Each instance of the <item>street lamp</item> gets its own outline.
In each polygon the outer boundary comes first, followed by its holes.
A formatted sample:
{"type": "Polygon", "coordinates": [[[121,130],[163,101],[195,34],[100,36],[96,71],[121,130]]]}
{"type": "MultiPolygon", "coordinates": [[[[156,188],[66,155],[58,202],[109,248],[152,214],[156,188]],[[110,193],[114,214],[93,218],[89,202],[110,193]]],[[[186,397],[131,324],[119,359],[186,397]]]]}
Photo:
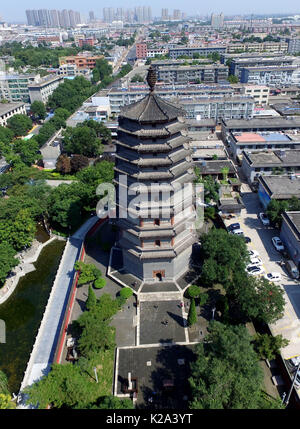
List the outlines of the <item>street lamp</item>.
{"type": "Polygon", "coordinates": [[[98,384],[98,380],[97,371],[96,367],[93,368],[94,370],[96,381],[98,384]]]}
{"type": "Polygon", "coordinates": [[[214,307],[212,310],[212,320],[214,320],[214,316],[216,308],[214,307]]]}
{"type": "Polygon", "coordinates": [[[293,388],[299,371],[300,367],[300,361],[299,364],[298,364],[296,372],[294,376],[293,382],[290,389],[286,400],[285,403],[286,407],[288,405],[291,394],[293,388]]]}

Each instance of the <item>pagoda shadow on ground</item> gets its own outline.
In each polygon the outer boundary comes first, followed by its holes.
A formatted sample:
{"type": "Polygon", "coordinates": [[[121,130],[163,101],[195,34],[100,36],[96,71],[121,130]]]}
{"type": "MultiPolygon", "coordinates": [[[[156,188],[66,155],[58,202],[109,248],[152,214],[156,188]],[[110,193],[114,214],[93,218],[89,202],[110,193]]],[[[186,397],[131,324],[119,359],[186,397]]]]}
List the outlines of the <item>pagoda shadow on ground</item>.
{"type": "Polygon", "coordinates": [[[195,345],[174,345],[172,346],[161,347],[118,349],[119,357],[117,369],[117,394],[124,394],[128,385],[128,374],[130,371],[132,379],[135,379],[137,391],[137,408],[160,409],[187,409],[190,398],[190,389],[188,379],[190,376],[190,363],[194,361],[196,357],[194,352],[195,345]]]}
{"type": "Polygon", "coordinates": [[[184,342],[186,341],[184,320],[179,300],[171,301],[167,301],[143,302],[140,303],[140,344],[150,344],[169,343],[184,342]]]}

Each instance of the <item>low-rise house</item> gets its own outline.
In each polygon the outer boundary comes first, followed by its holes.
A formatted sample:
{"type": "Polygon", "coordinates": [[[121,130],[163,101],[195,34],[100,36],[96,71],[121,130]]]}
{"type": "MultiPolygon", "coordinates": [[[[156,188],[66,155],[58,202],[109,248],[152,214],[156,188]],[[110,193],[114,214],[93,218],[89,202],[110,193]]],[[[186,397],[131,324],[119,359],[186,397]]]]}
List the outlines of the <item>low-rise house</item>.
{"type": "Polygon", "coordinates": [[[242,154],[243,150],[254,152],[254,151],[288,149],[300,149],[300,131],[295,131],[291,133],[272,131],[263,131],[261,132],[233,132],[229,133],[226,140],[226,144],[228,145],[229,151],[233,156],[236,159],[242,154]]]}
{"type": "Polygon", "coordinates": [[[279,200],[279,201],[292,199],[290,198],[295,197],[300,198],[300,177],[293,174],[289,175],[280,175],[260,176],[258,179],[258,196],[262,206],[266,209],[269,203],[273,200],[279,200]]]}
{"type": "Polygon", "coordinates": [[[282,218],[283,220],[280,233],[280,237],[288,252],[290,256],[298,268],[300,263],[300,211],[289,211],[282,214],[282,218]]]}
{"type": "Polygon", "coordinates": [[[243,151],[242,170],[249,184],[257,182],[259,175],[294,174],[300,174],[300,150],[282,150],[274,151],[270,150],[255,152],[243,151]]]}
{"type": "Polygon", "coordinates": [[[7,124],[8,119],[12,117],[17,114],[26,114],[26,110],[25,103],[21,102],[22,103],[0,103],[0,126],[6,126],[7,124]]]}

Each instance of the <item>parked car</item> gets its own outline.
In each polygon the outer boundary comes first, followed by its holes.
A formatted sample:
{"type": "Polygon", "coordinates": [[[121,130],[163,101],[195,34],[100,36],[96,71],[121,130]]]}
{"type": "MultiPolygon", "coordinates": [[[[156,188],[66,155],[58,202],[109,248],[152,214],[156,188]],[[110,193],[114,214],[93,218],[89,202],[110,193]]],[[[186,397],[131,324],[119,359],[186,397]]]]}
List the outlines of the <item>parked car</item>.
{"type": "Polygon", "coordinates": [[[258,251],[254,250],[250,250],[248,251],[250,258],[254,257],[258,257],[260,255],[258,251]]]}
{"type": "Polygon", "coordinates": [[[265,226],[269,226],[270,224],[270,222],[266,214],[262,212],[261,214],[260,212],[258,216],[259,218],[263,224],[265,226]]]}
{"type": "Polygon", "coordinates": [[[270,272],[272,273],[268,273],[263,277],[266,279],[270,281],[271,282],[276,282],[281,280],[281,274],[276,272],[270,272]]]}
{"type": "Polygon", "coordinates": [[[227,229],[229,232],[237,229],[240,229],[240,224],[238,223],[232,223],[234,224],[230,224],[227,228],[227,229]]]}
{"type": "Polygon", "coordinates": [[[251,242],[251,238],[246,236],[243,237],[246,243],[250,243],[251,242]]]}
{"type": "Polygon", "coordinates": [[[285,262],[285,266],[289,274],[292,278],[297,279],[299,278],[299,271],[297,267],[293,261],[292,260],[288,260],[285,262]]]}
{"type": "Polygon", "coordinates": [[[243,231],[240,229],[235,229],[229,232],[232,234],[242,236],[244,235],[243,231]]]}
{"type": "Polygon", "coordinates": [[[251,257],[250,260],[250,264],[248,265],[254,265],[261,266],[263,263],[261,259],[262,258],[256,257],[251,257]]]}
{"type": "Polygon", "coordinates": [[[261,266],[251,265],[247,267],[246,270],[249,275],[254,275],[252,276],[260,275],[264,273],[264,269],[261,266]]]}
{"type": "Polygon", "coordinates": [[[275,236],[276,237],[272,237],[272,241],[273,245],[277,251],[282,251],[284,250],[284,246],[282,242],[279,237],[275,236]]]}

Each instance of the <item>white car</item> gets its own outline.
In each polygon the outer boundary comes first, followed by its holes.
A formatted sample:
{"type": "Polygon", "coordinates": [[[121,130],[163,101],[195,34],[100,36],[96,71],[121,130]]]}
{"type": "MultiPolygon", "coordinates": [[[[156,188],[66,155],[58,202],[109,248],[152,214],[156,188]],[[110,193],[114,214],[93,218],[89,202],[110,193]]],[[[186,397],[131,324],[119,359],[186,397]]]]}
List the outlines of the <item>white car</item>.
{"type": "Polygon", "coordinates": [[[263,263],[261,259],[262,258],[256,257],[251,257],[250,260],[250,264],[249,262],[248,266],[253,265],[261,266],[263,263]]]}
{"type": "Polygon", "coordinates": [[[283,243],[282,242],[279,237],[276,236],[272,238],[272,242],[274,246],[277,251],[283,251],[284,249],[283,243]]]}
{"type": "Polygon", "coordinates": [[[252,276],[260,275],[264,273],[264,269],[261,266],[251,265],[247,267],[246,270],[249,275],[254,275],[252,276]]]}
{"type": "Polygon", "coordinates": [[[240,229],[235,229],[229,232],[232,234],[235,235],[243,236],[244,234],[242,230],[240,229]]]}
{"type": "Polygon", "coordinates": [[[281,281],[281,274],[276,272],[270,272],[272,273],[268,273],[263,277],[266,279],[270,281],[270,282],[274,282],[281,281]]]}
{"type": "Polygon", "coordinates": [[[248,255],[249,253],[250,258],[255,258],[260,256],[258,255],[260,255],[258,251],[254,250],[248,250],[248,255]]]}
{"type": "Polygon", "coordinates": [[[270,222],[266,214],[262,212],[263,213],[259,213],[259,218],[263,224],[263,225],[268,226],[270,225],[270,222]]]}

